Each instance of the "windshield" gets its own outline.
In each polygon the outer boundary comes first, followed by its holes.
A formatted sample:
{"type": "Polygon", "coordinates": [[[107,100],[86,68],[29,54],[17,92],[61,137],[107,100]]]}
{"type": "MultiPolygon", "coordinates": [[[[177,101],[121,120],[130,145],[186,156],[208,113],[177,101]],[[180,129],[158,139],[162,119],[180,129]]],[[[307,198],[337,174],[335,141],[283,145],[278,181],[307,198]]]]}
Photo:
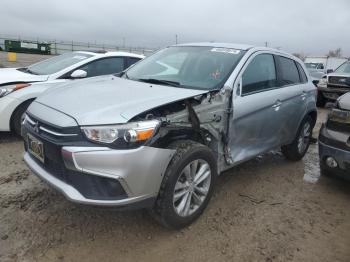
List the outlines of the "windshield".
{"type": "Polygon", "coordinates": [[[175,46],[166,48],[143,60],[136,64],[127,71],[125,76],[133,80],[161,84],[170,85],[185,88],[208,90],[217,89],[221,87],[227,79],[245,52],[241,50],[226,48],[175,46]]]}
{"type": "Polygon", "coordinates": [[[55,73],[60,71],[61,70],[80,62],[89,58],[93,56],[92,55],[81,53],[73,52],[75,53],[67,53],[57,56],[51,58],[34,64],[28,67],[28,71],[33,73],[34,74],[43,75],[47,75],[55,73]]]}
{"type": "Polygon", "coordinates": [[[322,64],[316,63],[305,63],[306,68],[311,69],[317,69],[321,66],[318,66],[322,64]]]}
{"type": "Polygon", "coordinates": [[[335,70],[335,72],[340,73],[350,74],[350,62],[346,62],[344,63],[335,70]]]}

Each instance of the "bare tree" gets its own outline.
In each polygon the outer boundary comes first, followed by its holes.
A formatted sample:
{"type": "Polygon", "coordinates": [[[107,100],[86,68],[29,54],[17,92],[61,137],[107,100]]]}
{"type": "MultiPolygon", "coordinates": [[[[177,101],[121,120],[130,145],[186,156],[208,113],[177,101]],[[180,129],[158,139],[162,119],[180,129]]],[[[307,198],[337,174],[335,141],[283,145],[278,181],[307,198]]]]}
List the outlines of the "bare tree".
{"type": "Polygon", "coordinates": [[[334,50],[330,50],[328,53],[328,56],[331,57],[342,57],[342,52],[341,48],[338,48],[334,50]]]}

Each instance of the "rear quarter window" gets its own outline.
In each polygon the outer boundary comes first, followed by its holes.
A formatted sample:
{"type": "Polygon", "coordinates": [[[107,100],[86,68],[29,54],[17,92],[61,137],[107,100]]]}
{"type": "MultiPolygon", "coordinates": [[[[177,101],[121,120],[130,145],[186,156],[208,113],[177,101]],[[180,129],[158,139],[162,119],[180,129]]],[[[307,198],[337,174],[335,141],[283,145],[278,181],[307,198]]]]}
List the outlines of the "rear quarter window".
{"type": "Polygon", "coordinates": [[[296,64],[298,68],[301,82],[304,83],[308,82],[308,79],[304,70],[302,66],[297,62],[296,63],[296,64]]]}

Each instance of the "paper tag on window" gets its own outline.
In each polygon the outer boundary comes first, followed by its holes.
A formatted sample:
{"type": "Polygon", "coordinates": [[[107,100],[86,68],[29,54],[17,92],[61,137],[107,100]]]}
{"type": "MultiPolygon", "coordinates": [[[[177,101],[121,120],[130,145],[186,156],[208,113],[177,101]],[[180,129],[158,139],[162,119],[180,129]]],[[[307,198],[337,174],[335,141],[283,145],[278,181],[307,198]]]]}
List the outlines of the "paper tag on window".
{"type": "Polygon", "coordinates": [[[85,56],[77,55],[72,58],[80,60],[86,59],[86,57],[85,56]]]}
{"type": "Polygon", "coordinates": [[[240,50],[228,48],[212,48],[211,51],[214,52],[220,52],[234,54],[239,54],[240,52],[240,50]]]}

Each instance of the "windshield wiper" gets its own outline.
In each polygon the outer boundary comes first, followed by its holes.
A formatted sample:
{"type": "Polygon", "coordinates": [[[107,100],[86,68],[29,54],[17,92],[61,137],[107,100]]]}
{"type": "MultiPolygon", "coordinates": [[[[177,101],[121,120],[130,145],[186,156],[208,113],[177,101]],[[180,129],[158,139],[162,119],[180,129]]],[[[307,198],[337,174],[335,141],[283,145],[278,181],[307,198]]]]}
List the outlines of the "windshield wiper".
{"type": "Polygon", "coordinates": [[[16,70],[23,72],[31,74],[38,75],[37,73],[27,68],[19,68],[16,70]]]}
{"type": "Polygon", "coordinates": [[[150,78],[146,79],[135,79],[133,80],[149,83],[158,84],[162,84],[176,87],[180,87],[182,85],[179,82],[167,80],[157,79],[150,78]]]}

